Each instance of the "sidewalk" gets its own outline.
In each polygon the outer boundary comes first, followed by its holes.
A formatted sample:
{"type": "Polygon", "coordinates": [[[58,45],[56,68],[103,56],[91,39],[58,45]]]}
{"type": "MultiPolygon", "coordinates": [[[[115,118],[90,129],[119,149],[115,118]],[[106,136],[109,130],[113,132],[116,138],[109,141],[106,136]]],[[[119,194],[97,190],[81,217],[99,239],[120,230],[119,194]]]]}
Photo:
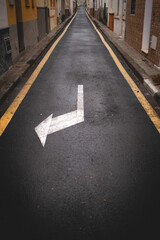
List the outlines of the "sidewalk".
{"type": "Polygon", "coordinates": [[[0,77],[0,103],[4,101],[8,94],[16,85],[35,62],[41,55],[44,51],[56,38],[60,32],[72,18],[74,14],[73,15],[67,18],[64,22],[59,25],[51,32],[33,47],[25,52],[24,53],[18,60],[17,62],[10,67],[10,69],[1,76],[0,77]]]}
{"type": "Polygon", "coordinates": [[[159,106],[160,104],[160,71],[154,64],[149,61],[144,57],[137,51],[126,43],[123,39],[113,32],[106,26],[98,20],[95,18],[91,16],[87,13],[94,23],[114,46],[118,51],[128,65],[132,70],[136,76],[146,89],[156,101],[159,106]],[[159,81],[156,82],[157,77],[159,81]],[[155,81],[152,80],[155,79],[155,81]]]}

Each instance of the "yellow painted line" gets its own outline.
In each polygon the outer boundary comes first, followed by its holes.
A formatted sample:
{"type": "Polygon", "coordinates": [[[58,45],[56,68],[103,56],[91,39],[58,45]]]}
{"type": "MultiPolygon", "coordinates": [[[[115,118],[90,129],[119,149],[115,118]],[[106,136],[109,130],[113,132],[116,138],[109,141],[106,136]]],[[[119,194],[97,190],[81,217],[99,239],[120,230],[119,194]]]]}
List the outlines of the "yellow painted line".
{"type": "Polygon", "coordinates": [[[158,132],[160,133],[160,119],[156,112],[155,111],[146,99],[140,90],[132,79],[126,71],[113,51],[107,43],[104,38],[95,25],[88,15],[88,13],[86,13],[86,14],[94,28],[98,34],[103,43],[109,52],[111,56],[121,73],[124,77],[131,88],[133,92],[146,112],[155,126],[158,132]]]}
{"type": "Polygon", "coordinates": [[[4,114],[1,118],[0,121],[0,136],[1,136],[11,120],[19,106],[25,97],[32,85],[35,81],[38,75],[45,64],[53,51],[59,42],[66,32],[70,25],[74,19],[76,17],[77,13],[75,15],[66,27],[63,32],[53,44],[44,57],[32,74],[22,89],[13,101],[4,114]]]}

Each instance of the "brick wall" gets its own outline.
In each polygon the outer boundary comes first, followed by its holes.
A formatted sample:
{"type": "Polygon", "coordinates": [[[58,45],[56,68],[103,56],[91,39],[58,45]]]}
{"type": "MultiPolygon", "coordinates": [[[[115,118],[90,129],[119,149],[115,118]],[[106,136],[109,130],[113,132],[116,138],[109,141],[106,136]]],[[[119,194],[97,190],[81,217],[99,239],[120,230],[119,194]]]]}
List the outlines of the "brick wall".
{"type": "Polygon", "coordinates": [[[135,14],[130,14],[131,4],[131,0],[127,0],[126,17],[126,28],[125,39],[128,44],[129,44],[151,61],[157,65],[160,66],[160,0],[153,0],[152,19],[151,24],[150,41],[151,43],[151,39],[152,35],[156,36],[157,38],[157,46],[156,50],[151,49],[150,44],[149,47],[149,52],[148,54],[144,54],[141,50],[142,46],[143,24],[144,20],[145,0],[136,0],[136,5],[135,14]]]}

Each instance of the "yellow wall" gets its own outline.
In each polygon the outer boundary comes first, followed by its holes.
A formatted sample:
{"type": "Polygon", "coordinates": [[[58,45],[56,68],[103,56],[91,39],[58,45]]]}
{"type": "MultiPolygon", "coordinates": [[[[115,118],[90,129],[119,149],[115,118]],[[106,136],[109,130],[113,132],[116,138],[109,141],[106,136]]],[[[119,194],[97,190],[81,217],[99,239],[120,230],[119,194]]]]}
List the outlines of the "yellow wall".
{"type": "Polygon", "coordinates": [[[29,0],[30,2],[30,7],[26,7],[25,5],[25,1],[23,0],[21,0],[22,15],[22,19],[21,19],[23,22],[31,20],[37,19],[37,13],[36,0],[33,0],[34,2],[34,8],[32,8],[32,0],[29,0]]]}
{"type": "MultiPolygon", "coordinates": [[[[9,2],[10,1],[6,0],[7,9],[8,17],[8,22],[9,26],[16,24],[18,18],[18,22],[23,22],[31,20],[37,19],[37,11],[36,0],[33,0],[34,1],[34,9],[32,6],[32,0],[30,0],[29,0],[30,6],[31,7],[26,7],[25,4],[25,0],[17,0],[18,4],[18,10],[17,8],[18,15],[16,20],[16,7],[14,3],[14,6],[9,6],[9,2]]],[[[15,3],[15,0],[14,1],[15,3]]]]}
{"type": "Polygon", "coordinates": [[[10,1],[6,0],[7,9],[8,19],[8,24],[9,26],[13,25],[17,23],[16,16],[16,10],[15,5],[13,6],[9,6],[9,2],[10,1]]]}

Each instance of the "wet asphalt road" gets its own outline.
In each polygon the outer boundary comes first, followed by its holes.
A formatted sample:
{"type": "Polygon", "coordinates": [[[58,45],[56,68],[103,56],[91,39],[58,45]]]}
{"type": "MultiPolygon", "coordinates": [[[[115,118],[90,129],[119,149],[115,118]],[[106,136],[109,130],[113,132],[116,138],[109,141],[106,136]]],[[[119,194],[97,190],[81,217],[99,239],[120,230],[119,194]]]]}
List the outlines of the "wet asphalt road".
{"type": "Polygon", "coordinates": [[[78,14],[66,33],[57,46],[7,128],[0,139],[0,232],[3,239],[32,240],[57,240],[68,239],[72,240],[141,239],[159,239],[160,193],[160,138],[157,131],[116,66],[85,14],[81,7],[78,14]],[[35,133],[34,128],[52,113],[56,116],[76,110],[77,106],[77,87],[80,83],[84,85],[84,122],[48,136],[44,149],[35,133]]]}

